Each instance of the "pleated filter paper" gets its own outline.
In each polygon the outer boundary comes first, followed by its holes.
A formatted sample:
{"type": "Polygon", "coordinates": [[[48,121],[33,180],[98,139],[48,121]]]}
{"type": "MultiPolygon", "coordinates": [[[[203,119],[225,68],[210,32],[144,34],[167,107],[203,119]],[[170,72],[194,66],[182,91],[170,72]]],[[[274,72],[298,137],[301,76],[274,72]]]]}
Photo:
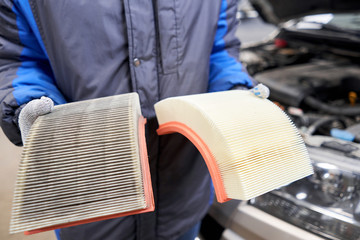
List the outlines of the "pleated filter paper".
{"type": "MultiPolygon", "coordinates": [[[[141,114],[139,96],[135,93],[121,95],[71,103],[58,106],[49,114],[38,117],[31,129],[24,148],[18,174],[14,196],[10,232],[14,233],[23,231],[28,234],[117,217],[154,211],[154,202],[145,141],[145,120],[141,114]]],[[[270,101],[256,97],[250,91],[232,91],[201,94],[169,98],[154,104],[159,125],[158,134],[180,133],[187,137],[198,149],[204,158],[212,178],[218,201],[224,202],[230,199],[246,200],[260,195],[312,174],[313,170],[305,145],[295,126],[283,111],[270,101]]]]}
{"type": "Polygon", "coordinates": [[[136,93],[122,95],[66,104],[58,106],[49,114],[38,117],[31,129],[24,148],[19,168],[14,196],[10,232],[14,233],[24,231],[29,234],[52,229],[131,214],[154,210],[150,177],[146,152],[144,128],[145,121],[141,114],[139,99],[136,93]]]}
{"type": "Polygon", "coordinates": [[[174,132],[179,132],[186,136],[196,145],[203,156],[210,171],[211,176],[214,183],[218,201],[222,202],[232,199],[247,200],[307,176],[313,173],[312,165],[302,138],[294,125],[285,113],[269,100],[256,97],[249,91],[235,90],[231,91],[201,94],[169,98],[158,102],[155,106],[157,118],[160,126],[158,130],[159,135],[174,132]]]}

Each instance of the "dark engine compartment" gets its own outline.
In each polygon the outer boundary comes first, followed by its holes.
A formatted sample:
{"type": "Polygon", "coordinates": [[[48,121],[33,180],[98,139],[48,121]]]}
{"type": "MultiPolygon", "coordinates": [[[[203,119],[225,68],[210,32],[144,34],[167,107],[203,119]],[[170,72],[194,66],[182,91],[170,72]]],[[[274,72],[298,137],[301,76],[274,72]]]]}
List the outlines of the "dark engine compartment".
{"type": "MultiPolygon", "coordinates": [[[[357,54],[356,52],[346,56],[347,51],[342,52],[338,49],[331,47],[326,48],[326,44],[319,45],[309,42],[298,41],[276,38],[275,40],[245,49],[241,52],[240,59],[246,66],[250,74],[254,76],[255,80],[264,84],[270,88],[270,100],[275,101],[282,109],[288,113],[299,129],[310,129],[312,134],[318,134],[330,136],[330,129],[335,128],[346,130],[350,130],[355,137],[354,142],[360,142],[360,65],[359,58],[352,56],[357,54]],[[324,123],[319,124],[320,120],[324,123]]],[[[277,36],[286,36],[283,32],[277,36]]]]}
{"type": "MultiPolygon", "coordinates": [[[[266,85],[271,89],[271,98],[284,104],[289,106],[302,107],[304,99],[308,96],[312,96],[324,103],[326,103],[332,106],[346,106],[350,105],[350,100],[349,93],[354,92],[360,96],[360,70],[359,66],[349,64],[349,63],[321,60],[314,60],[309,63],[299,64],[300,65],[282,67],[257,74],[255,78],[266,85]]],[[[359,102],[359,100],[355,98],[355,102],[359,102]]]]}
{"type": "MultiPolygon", "coordinates": [[[[312,42],[310,37],[306,42],[302,39],[287,38],[286,29],[277,36],[283,37],[261,44],[243,49],[240,59],[257,81],[267,85],[270,89],[270,99],[286,112],[298,128],[307,146],[314,168],[314,175],[249,201],[249,204],[304,229],[329,239],[358,239],[360,232],[360,68],[358,53],[326,45],[326,38],[320,45],[318,41],[312,42]]],[[[297,34],[292,33],[291,37],[297,34]]]]}

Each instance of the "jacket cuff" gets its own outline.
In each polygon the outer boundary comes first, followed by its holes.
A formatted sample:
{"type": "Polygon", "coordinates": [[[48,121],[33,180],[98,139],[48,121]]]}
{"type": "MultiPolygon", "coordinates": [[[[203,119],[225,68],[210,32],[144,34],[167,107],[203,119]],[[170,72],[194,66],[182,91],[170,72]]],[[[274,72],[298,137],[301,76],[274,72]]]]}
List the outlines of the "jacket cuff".
{"type": "Polygon", "coordinates": [[[17,146],[21,146],[23,145],[21,137],[21,133],[19,128],[18,121],[19,115],[21,111],[26,104],[23,104],[15,109],[12,115],[8,115],[4,118],[2,119],[1,123],[1,127],[4,133],[11,142],[17,146]]]}

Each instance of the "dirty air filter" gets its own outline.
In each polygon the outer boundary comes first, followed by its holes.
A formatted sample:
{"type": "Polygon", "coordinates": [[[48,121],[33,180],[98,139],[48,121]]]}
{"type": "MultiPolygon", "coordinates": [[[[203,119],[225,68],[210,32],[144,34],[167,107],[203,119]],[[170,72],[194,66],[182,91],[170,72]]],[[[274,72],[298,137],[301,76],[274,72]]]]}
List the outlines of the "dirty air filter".
{"type": "Polygon", "coordinates": [[[10,233],[23,232],[29,234],[96,221],[128,215],[151,211],[154,207],[150,176],[145,141],[144,125],[146,121],[141,115],[139,100],[137,93],[131,93],[122,95],[72,103],[56,106],[50,114],[38,117],[31,129],[22,153],[22,157],[18,173],[14,197],[10,229],[10,233]]]}
{"type": "Polygon", "coordinates": [[[312,166],[302,139],[297,130],[285,113],[269,100],[258,98],[248,91],[233,90],[225,92],[210,93],[170,98],[158,102],[155,106],[156,113],[160,126],[157,131],[159,135],[178,132],[187,137],[198,149],[206,162],[213,181],[218,201],[224,202],[230,199],[236,199],[247,200],[307,176],[313,173],[312,166]]]}

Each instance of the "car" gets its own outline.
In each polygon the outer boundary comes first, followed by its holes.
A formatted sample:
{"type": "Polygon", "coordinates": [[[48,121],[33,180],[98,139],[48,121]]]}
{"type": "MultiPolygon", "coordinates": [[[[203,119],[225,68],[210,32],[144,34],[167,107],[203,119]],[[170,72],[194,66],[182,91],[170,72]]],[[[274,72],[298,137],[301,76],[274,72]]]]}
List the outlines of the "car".
{"type": "Polygon", "coordinates": [[[232,201],[226,204],[214,204],[204,222],[203,230],[208,225],[218,225],[218,236],[226,239],[360,239],[360,12],[360,2],[347,0],[307,1],[289,0],[285,1],[275,0],[249,0],[264,21],[278,25],[278,30],[271,39],[246,46],[241,49],[240,59],[255,80],[268,86],[271,92],[270,99],[287,113],[298,129],[305,143],[314,168],[314,174],[308,177],[246,202],[232,201]]]}

